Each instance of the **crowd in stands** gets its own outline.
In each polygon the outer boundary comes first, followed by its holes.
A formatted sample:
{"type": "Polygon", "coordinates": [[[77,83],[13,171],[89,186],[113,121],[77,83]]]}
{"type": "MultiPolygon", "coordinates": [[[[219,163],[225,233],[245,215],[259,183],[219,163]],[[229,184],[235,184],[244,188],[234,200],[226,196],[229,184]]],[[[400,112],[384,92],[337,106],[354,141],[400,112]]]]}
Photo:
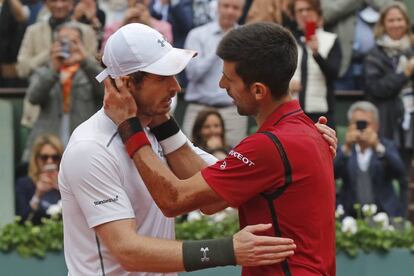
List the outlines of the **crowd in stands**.
{"type": "MultiPolygon", "coordinates": [[[[23,218],[39,222],[39,216],[45,216],[44,207],[58,199],[54,173],[43,171],[51,164],[58,165],[63,150],[73,130],[101,107],[104,89],[95,79],[102,66],[100,57],[108,37],[124,24],[139,23],[148,25],[159,31],[176,47],[196,50],[199,54],[177,78],[184,90],[185,111],[182,126],[185,133],[198,146],[222,159],[231,148],[247,135],[249,118],[239,116],[233,101],[219,85],[223,64],[214,51],[227,31],[240,25],[263,21],[275,22],[290,29],[297,42],[298,54],[298,66],[289,88],[292,96],[298,99],[306,114],[315,122],[322,115],[328,117],[328,124],[334,128],[338,125],[335,116],[335,91],[361,91],[365,100],[352,105],[348,113],[348,123],[343,145],[339,145],[335,165],[335,177],[343,181],[338,190],[338,204],[342,204],[348,214],[353,215],[353,203],[374,203],[391,216],[407,216],[409,197],[408,184],[411,180],[412,159],[414,151],[414,124],[412,116],[414,109],[414,43],[413,28],[404,1],[380,0],[0,0],[0,87],[26,87],[21,125],[31,129],[21,161],[29,164],[27,176],[16,180],[16,212],[23,218]]],[[[177,109],[184,109],[179,103],[177,109]]]]}

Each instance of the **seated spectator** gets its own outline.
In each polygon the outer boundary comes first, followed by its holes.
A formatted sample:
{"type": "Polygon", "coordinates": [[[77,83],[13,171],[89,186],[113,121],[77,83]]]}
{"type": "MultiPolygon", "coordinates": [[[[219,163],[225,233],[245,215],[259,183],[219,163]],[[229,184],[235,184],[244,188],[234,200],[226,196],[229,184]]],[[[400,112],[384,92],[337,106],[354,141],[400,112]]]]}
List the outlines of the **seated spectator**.
{"type": "Polygon", "coordinates": [[[411,162],[414,150],[414,119],[412,115],[414,111],[414,99],[413,95],[414,87],[414,48],[410,38],[411,33],[409,28],[410,24],[409,17],[405,5],[400,2],[394,2],[383,7],[379,20],[375,28],[376,45],[366,58],[365,62],[366,96],[370,100],[377,106],[381,123],[380,130],[380,135],[395,142],[405,163],[407,171],[411,168],[411,162]]]}
{"type": "Polygon", "coordinates": [[[58,27],[55,32],[55,39],[50,54],[51,63],[36,70],[30,79],[29,86],[27,90],[27,96],[30,103],[41,107],[39,118],[35,123],[28,138],[23,160],[27,160],[34,140],[39,135],[45,133],[51,133],[59,137],[64,145],[68,142],[70,134],[81,123],[87,119],[99,109],[103,98],[104,90],[102,85],[95,80],[95,76],[102,70],[95,60],[87,56],[85,49],[82,42],[82,35],[79,23],[69,22],[58,27]]]}
{"type": "Polygon", "coordinates": [[[227,155],[230,149],[227,145],[225,138],[225,130],[224,121],[222,117],[218,111],[214,109],[207,109],[200,111],[195,120],[194,125],[192,132],[192,141],[194,145],[212,154],[219,159],[224,159],[227,155]]]}
{"type": "Polygon", "coordinates": [[[354,203],[367,204],[377,204],[379,211],[385,211],[389,216],[395,217],[398,216],[405,216],[407,209],[407,185],[404,165],[393,142],[378,134],[379,124],[378,110],[372,103],[365,101],[360,101],[355,103],[349,108],[348,113],[349,126],[347,131],[344,145],[338,147],[337,155],[334,161],[335,179],[342,179],[343,184],[338,194],[337,204],[342,204],[346,215],[356,216],[354,208],[354,203]],[[400,187],[400,196],[397,195],[393,185],[393,180],[399,181],[400,187]]]}
{"type": "Polygon", "coordinates": [[[35,224],[39,224],[42,218],[47,216],[46,212],[50,205],[55,204],[60,200],[60,194],[58,188],[57,178],[59,165],[63,151],[63,147],[58,138],[52,135],[43,135],[38,137],[33,145],[31,157],[29,164],[29,171],[28,175],[17,179],[15,188],[16,208],[16,215],[20,216],[23,221],[30,220],[35,224]]]}
{"type": "Polygon", "coordinates": [[[100,9],[96,0],[80,0],[76,5],[73,14],[73,20],[89,25],[94,29],[98,42],[98,49],[101,44],[103,38],[106,16],[104,11],[100,9]]]}
{"type": "Polygon", "coordinates": [[[290,89],[292,96],[297,97],[305,113],[316,123],[321,115],[328,118],[328,123],[330,127],[335,128],[334,109],[335,102],[334,85],[334,81],[338,76],[341,59],[341,51],[339,41],[336,34],[330,33],[323,30],[323,25],[321,5],[319,0],[294,0],[291,6],[298,28],[294,33],[297,42],[298,50],[298,65],[290,84],[290,89]]]}
{"type": "Polygon", "coordinates": [[[168,42],[172,43],[173,41],[172,29],[170,24],[168,22],[159,20],[151,16],[147,5],[136,0],[129,0],[129,6],[122,21],[115,22],[105,28],[105,32],[103,46],[108,38],[117,30],[122,26],[131,23],[139,23],[147,25],[155,29],[161,33],[165,37],[168,42]]]}

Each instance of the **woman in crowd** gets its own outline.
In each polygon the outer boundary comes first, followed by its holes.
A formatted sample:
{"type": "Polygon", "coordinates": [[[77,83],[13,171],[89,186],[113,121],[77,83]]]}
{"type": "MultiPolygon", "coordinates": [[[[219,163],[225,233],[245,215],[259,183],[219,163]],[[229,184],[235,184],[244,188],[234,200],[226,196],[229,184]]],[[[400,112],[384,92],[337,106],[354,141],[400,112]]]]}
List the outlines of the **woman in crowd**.
{"type": "Polygon", "coordinates": [[[400,148],[400,152],[408,169],[410,168],[414,139],[412,113],[414,109],[413,82],[414,76],[414,50],[410,37],[411,33],[409,28],[410,24],[409,17],[406,8],[402,2],[393,2],[383,8],[380,14],[380,17],[375,27],[376,46],[365,59],[366,95],[378,108],[380,117],[380,134],[386,138],[394,140],[400,148]]]}
{"type": "Polygon", "coordinates": [[[336,34],[327,32],[322,29],[323,22],[321,4],[319,0],[294,0],[291,5],[291,9],[297,24],[298,29],[294,32],[298,48],[298,65],[290,85],[290,90],[293,96],[298,97],[300,103],[306,114],[316,123],[321,115],[328,117],[328,124],[333,128],[335,127],[334,110],[335,99],[333,82],[337,78],[341,61],[341,54],[340,45],[336,34]]]}
{"type": "Polygon", "coordinates": [[[195,120],[192,132],[192,140],[195,145],[200,148],[214,155],[219,159],[224,159],[230,149],[225,140],[225,130],[223,118],[217,110],[208,108],[202,111],[198,114],[195,120]]]}
{"type": "Polygon", "coordinates": [[[28,176],[22,177],[17,180],[15,188],[16,206],[16,215],[20,216],[23,221],[29,220],[36,224],[40,223],[42,218],[47,216],[46,210],[53,204],[56,204],[60,199],[60,194],[58,188],[57,178],[60,161],[63,151],[63,147],[60,141],[56,136],[50,135],[41,135],[36,139],[32,149],[31,158],[29,162],[29,169],[28,176]]]}

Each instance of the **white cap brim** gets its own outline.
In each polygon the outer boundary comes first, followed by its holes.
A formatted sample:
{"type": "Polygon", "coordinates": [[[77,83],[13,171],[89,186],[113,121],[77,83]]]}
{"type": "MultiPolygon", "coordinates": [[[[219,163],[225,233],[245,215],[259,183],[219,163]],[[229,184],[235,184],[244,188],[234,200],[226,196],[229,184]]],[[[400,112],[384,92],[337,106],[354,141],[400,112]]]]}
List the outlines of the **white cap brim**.
{"type": "MultiPolygon", "coordinates": [[[[176,75],[185,69],[190,60],[197,55],[196,51],[184,49],[175,48],[171,48],[171,50],[161,58],[146,67],[140,68],[135,71],[140,71],[154,74],[164,76],[171,76],[176,75]]],[[[99,83],[101,82],[109,76],[114,78],[119,76],[114,76],[109,73],[107,69],[105,69],[95,77],[99,83]]]]}
{"type": "Polygon", "coordinates": [[[147,66],[139,70],[145,72],[163,76],[169,76],[176,75],[185,69],[190,60],[197,55],[197,52],[192,50],[182,49],[176,48],[172,48],[168,53],[158,60],[147,66]]]}

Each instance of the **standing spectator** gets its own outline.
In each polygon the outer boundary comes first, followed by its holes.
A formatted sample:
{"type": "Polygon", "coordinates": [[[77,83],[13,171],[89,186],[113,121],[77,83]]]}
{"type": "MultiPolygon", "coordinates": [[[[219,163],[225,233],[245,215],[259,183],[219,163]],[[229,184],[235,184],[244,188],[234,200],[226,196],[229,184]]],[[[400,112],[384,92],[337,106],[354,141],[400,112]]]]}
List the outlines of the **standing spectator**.
{"type": "Polygon", "coordinates": [[[319,0],[294,0],[292,6],[292,15],[293,13],[298,26],[295,36],[298,47],[298,66],[290,84],[291,91],[292,95],[299,98],[299,101],[306,114],[316,123],[321,115],[328,117],[328,124],[333,128],[335,127],[334,110],[335,99],[334,88],[334,81],[338,76],[341,59],[341,51],[339,42],[336,34],[325,32],[322,28],[322,12],[319,0]]]}
{"type": "Polygon", "coordinates": [[[372,24],[377,20],[377,11],[383,6],[393,0],[321,0],[322,6],[324,23],[327,30],[337,34],[339,38],[343,58],[341,63],[339,76],[341,77],[336,82],[336,89],[349,90],[362,89],[363,78],[362,74],[363,70],[363,59],[366,53],[373,47],[375,42],[373,36],[372,24]]]}
{"type": "Polygon", "coordinates": [[[199,54],[193,61],[189,63],[186,69],[186,75],[189,81],[185,96],[185,100],[189,103],[184,116],[183,129],[185,133],[190,134],[193,127],[195,117],[199,112],[207,107],[212,107],[217,109],[223,117],[226,127],[226,138],[231,147],[236,144],[247,135],[247,117],[240,117],[231,97],[227,95],[224,89],[219,87],[219,83],[222,73],[223,62],[216,54],[216,49],[220,41],[226,32],[237,26],[237,21],[241,15],[244,1],[242,0],[219,0],[218,7],[218,20],[193,29],[189,34],[186,41],[185,48],[196,50],[199,54]]]}
{"type": "Polygon", "coordinates": [[[159,20],[153,17],[150,13],[148,6],[148,0],[141,3],[139,0],[128,0],[129,6],[122,21],[116,22],[106,27],[103,46],[111,35],[122,26],[132,23],[139,23],[147,25],[155,29],[161,33],[165,37],[168,42],[172,43],[173,41],[172,29],[171,24],[166,21],[159,20]]]}
{"type": "Polygon", "coordinates": [[[348,116],[349,124],[345,140],[345,144],[338,148],[338,154],[334,161],[335,177],[343,180],[343,184],[339,192],[337,204],[342,204],[346,215],[357,215],[353,207],[355,203],[368,204],[376,204],[380,211],[384,211],[390,216],[405,216],[407,208],[407,183],[405,179],[405,169],[395,144],[391,141],[378,134],[379,124],[378,110],[372,103],[364,101],[353,103],[348,112],[348,116]],[[397,195],[392,184],[392,180],[398,180],[400,185],[400,199],[397,195]]]}
{"type": "Polygon", "coordinates": [[[227,145],[225,137],[225,126],[223,118],[217,110],[208,108],[204,110],[200,111],[195,120],[194,125],[192,131],[192,141],[196,146],[213,155],[220,160],[224,159],[227,155],[230,149],[227,145]]]}
{"type": "Polygon", "coordinates": [[[94,77],[98,74],[101,68],[94,60],[87,56],[86,51],[82,42],[82,35],[79,23],[69,22],[57,27],[55,38],[50,54],[50,64],[41,67],[35,71],[30,79],[30,83],[27,92],[28,98],[31,104],[40,105],[41,109],[39,118],[34,125],[28,139],[26,149],[24,153],[23,160],[27,160],[30,149],[34,139],[40,134],[47,133],[52,133],[61,138],[64,145],[68,142],[69,136],[76,127],[91,116],[98,108],[103,98],[103,87],[95,81],[94,77]]]}
{"type": "Polygon", "coordinates": [[[79,22],[89,25],[94,29],[96,36],[98,40],[98,48],[100,47],[103,37],[104,28],[105,24],[106,16],[104,11],[100,9],[96,0],[81,0],[76,4],[73,15],[73,19],[79,22]]]}
{"type": "Polygon", "coordinates": [[[376,46],[367,57],[365,62],[366,92],[367,96],[376,105],[379,110],[380,122],[380,135],[384,137],[395,141],[400,150],[401,155],[408,170],[411,168],[411,162],[414,143],[414,124],[412,116],[414,109],[413,84],[414,74],[414,50],[410,38],[410,21],[404,4],[400,2],[394,2],[385,6],[381,12],[380,18],[375,28],[376,46]]]}
{"type": "Polygon", "coordinates": [[[29,220],[36,224],[40,223],[42,218],[46,216],[46,212],[49,206],[57,203],[60,199],[60,194],[58,188],[57,177],[60,160],[63,153],[63,147],[60,141],[56,136],[47,134],[38,137],[33,145],[29,165],[29,171],[28,176],[21,177],[16,182],[15,192],[16,202],[16,215],[20,216],[22,221],[29,220]]]}
{"type": "MultiPolygon", "coordinates": [[[[17,71],[20,78],[25,78],[29,77],[33,70],[50,62],[50,51],[53,39],[53,31],[60,25],[71,20],[71,16],[74,6],[74,0],[45,0],[45,4],[50,11],[51,15],[48,21],[40,21],[28,27],[25,34],[18,55],[17,71]]],[[[79,24],[83,34],[83,42],[88,56],[95,56],[97,49],[97,41],[96,36],[92,28],[84,24],[79,24]]],[[[39,107],[31,105],[26,97],[24,101],[22,120],[21,121],[22,125],[31,128],[36,120],[40,111],[39,107]]]]}
{"type": "MultiPolygon", "coordinates": [[[[57,26],[71,20],[71,16],[74,6],[74,0],[46,0],[45,3],[51,13],[50,19],[46,22],[38,22],[30,26],[25,33],[21,47],[18,56],[18,64],[17,69],[20,77],[28,77],[34,69],[49,62],[49,54],[52,42],[53,33],[57,26]]],[[[88,54],[92,56],[96,54],[97,48],[97,40],[92,28],[84,24],[79,25],[82,30],[85,48],[88,54]]]]}
{"type": "Polygon", "coordinates": [[[165,0],[153,0],[150,6],[151,14],[156,18],[170,23],[172,27],[174,39],[174,46],[182,48],[185,42],[187,35],[191,29],[205,24],[215,19],[216,0],[179,0],[175,1],[165,0]]]}
{"type": "Polygon", "coordinates": [[[25,85],[18,79],[16,69],[17,54],[25,31],[30,12],[27,6],[23,5],[19,0],[0,0],[0,75],[0,87],[20,86],[25,85]]]}
{"type": "Polygon", "coordinates": [[[120,22],[124,18],[126,10],[127,10],[128,6],[128,0],[98,0],[99,2],[100,8],[105,12],[106,18],[105,27],[109,26],[115,23],[116,22],[120,22]]]}
{"type": "Polygon", "coordinates": [[[246,23],[263,22],[272,22],[276,23],[281,24],[289,28],[292,27],[291,23],[295,21],[292,20],[292,16],[289,5],[294,1],[290,0],[254,0],[251,5],[249,10],[247,14],[246,23]]]}

